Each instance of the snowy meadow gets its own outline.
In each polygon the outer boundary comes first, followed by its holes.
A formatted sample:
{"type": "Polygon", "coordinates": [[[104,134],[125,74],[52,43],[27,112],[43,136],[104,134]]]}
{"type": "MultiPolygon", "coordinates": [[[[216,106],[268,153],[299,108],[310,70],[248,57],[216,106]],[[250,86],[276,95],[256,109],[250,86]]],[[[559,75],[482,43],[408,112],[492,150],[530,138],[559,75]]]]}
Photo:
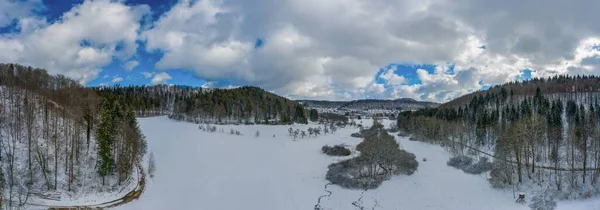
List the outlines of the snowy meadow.
{"type": "MultiPolygon", "coordinates": [[[[146,136],[149,146],[149,152],[153,153],[156,159],[156,170],[154,178],[148,178],[146,189],[141,198],[117,209],[254,209],[258,210],[273,209],[314,209],[318,202],[321,209],[426,209],[430,210],[447,209],[453,210],[482,209],[498,210],[513,209],[530,209],[526,205],[516,204],[512,191],[499,191],[491,188],[485,175],[471,175],[446,165],[451,155],[440,146],[410,141],[406,138],[395,137],[401,148],[414,153],[419,161],[418,171],[411,175],[403,175],[393,176],[378,188],[373,190],[348,190],[335,185],[329,185],[325,177],[328,165],[358,155],[355,147],[363,139],[350,137],[358,128],[350,127],[342,128],[333,134],[293,139],[288,132],[290,126],[252,125],[217,125],[217,132],[207,132],[199,129],[197,124],[173,121],[165,117],[139,118],[141,128],[146,136]],[[327,156],[321,152],[321,146],[342,144],[351,149],[352,155],[345,157],[327,156]],[[241,135],[230,135],[230,129],[239,130],[241,135]]],[[[600,209],[600,202],[596,200],[558,202],[558,210],[600,209]]],[[[302,125],[294,124],[293,129],[306,130],[315,124],[302,125]]],[[[371,126],[372,120],[362,120],[363,126],[371,126]]],[[[389,125],[390,121],[384,120],[382,125],[389,125]]]]}

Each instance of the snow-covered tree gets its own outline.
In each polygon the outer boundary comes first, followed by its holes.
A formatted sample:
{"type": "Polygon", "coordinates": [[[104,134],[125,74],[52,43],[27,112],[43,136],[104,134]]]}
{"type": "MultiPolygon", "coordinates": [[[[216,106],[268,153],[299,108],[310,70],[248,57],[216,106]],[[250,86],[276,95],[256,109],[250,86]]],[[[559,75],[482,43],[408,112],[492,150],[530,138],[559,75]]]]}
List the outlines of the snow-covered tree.
{"type": "Polygon", "coordinates": [[[532,210],[551,210],[555,209],[557,204],[554,200],[554,198],[547,193],[543,193],[533,197],[529,206],[532,210]]]}
{"type": "Polygon", "coordinates": [[[155,158],[153,153],[151,152],[149,155],[148,169],[148,173],[151,179],[152,178],[154,177],[155,170],[156,172],[155,158]]]}

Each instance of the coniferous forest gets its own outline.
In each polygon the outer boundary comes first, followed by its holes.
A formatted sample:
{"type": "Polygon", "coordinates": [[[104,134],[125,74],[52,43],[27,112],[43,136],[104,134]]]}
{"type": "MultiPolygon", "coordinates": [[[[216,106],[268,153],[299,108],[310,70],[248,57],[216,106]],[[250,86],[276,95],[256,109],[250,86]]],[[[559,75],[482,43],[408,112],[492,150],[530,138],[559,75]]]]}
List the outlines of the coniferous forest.
{"type": "Polygon", "coordinates": [[[494,161],[489,180],[492,186],[500,188],[511,188],[522,191],[537,189],[548,189],[560,198],[568,199],[589,197],[600,192],[600,76],[555,76],[544,79],[537,78],[527,81],[509,83],[493,87],[486,91],[479,91],[446,103],[437,108],[432,108],[403,112],[398,116],[397,124],[401,131],[411,135],[412,139],[440,144],[455,154],[476,157],[493,157],[494,161]]]}
{"type": "Polygon", "coordinates": [[[307,123],[307,111],[298,103],[256,87],[247,86],[230,89],[206,89],[197,87],[170,85],[155,85],[157,86],[102,87],[94,88],[101,95],[111,95],[129,103],[133,108],[138,116],[151,116],[168,114],[171,119],[181,120],[198,123],[209,123],[246,124],[250,123],[269,124],[276,124],[307,123]]]}

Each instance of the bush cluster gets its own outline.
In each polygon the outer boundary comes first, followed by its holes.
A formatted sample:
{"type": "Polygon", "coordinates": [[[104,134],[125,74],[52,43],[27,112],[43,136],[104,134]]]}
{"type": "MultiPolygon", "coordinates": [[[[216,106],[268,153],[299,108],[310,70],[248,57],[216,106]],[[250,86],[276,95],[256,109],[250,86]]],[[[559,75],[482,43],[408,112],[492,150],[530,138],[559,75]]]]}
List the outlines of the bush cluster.
{"type": "Polygon", "coordinates": [[[451,166],[462,170],[466,173],[473,174],[480,174],[491,170],[493,165],[489,160],[487,157],[481,157],[478,162],[477,162],[473,164],[473,158],[464,155],[460,155],[450,158],[450,159],[447,163],[448,166],[451,166]]]}
{"type": "MultiPolygon", "coordinates": [[[[417,169],[418,165],[415,154],[399,149],[399,145],[394,138],[382,125],[375,121],[373,126],[367,129],[361,129],[360,133],[352,134],[356,136],[364,137],[363,141],[355,147],[360,152],[360,156],[347,160],[332,164],[328,168],[326,179],[332,183],[345,188],[358,189],[375,189],[385,180],[389,179],[393,175],[403,174],[412,175],[417,169]]],[[[324,146],[323,151],[330,150],[324,146]]]]}
{"type": "Polygon", "coordinates": [[[351,153],[351,151],[343,146],[341,145],[336,145],[332,147],[326,145],[322,147],[322,152],[328,155],[333,156],[349,156],[351,153]]]}

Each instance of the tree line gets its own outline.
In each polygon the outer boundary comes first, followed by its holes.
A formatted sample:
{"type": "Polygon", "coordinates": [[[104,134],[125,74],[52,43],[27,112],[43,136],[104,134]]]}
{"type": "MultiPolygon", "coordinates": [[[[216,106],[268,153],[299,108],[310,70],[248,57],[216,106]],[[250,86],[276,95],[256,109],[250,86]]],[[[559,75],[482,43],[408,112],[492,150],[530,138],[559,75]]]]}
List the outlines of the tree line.
{"type": "Polygon", "coordinates": [[[117,188],[132,177],[132,173],[146,151],[145,139],[138,127],[133,108],[119,98],[104,94],[99,94],[96,90],[83,87],[76,82],[62,75],[49,75],[46,70],[15,64],[0,64],[0,205],[10,209],[26,204],[31,196],[47,196],[49,192],[67,191],[77,193],[95,191],[104,191],[117,188]]]}
{"type": "Polygon", "coordinates": [[[597,76],[556,76],[543,80],[539,79],[518,83],[510,83],[488,90],[469,95],[470,100],[465,103],[450,102],[438,108],[430,108],[399,113],[397,124],[401,131],[411,134],[413,139],[439,143],[456,154],[480,156],[489,155],[494,157],[494,166],[490,174],[492,186],[498,187],[519,186],[525,183],[535,183],[539,185],[549,186],[564,198],[582,197],[580,193],[585,189],[598,189],[598,179],[600,175],[600,106],[598,92],[590,92],[597,89],[600,83],[593,83],[589,81],[599,81],[597,76]],[[554,87],[559,83],[561,87],[554,87]]]}
{"type": "Polygon", "coordinates": [[[230,89],[209,89],[197,87],[174,85],[157,85],[155,86],[100,87],[94,88],[101,94],[110,94],[115,95],[130,103],[138,116],[151,116],[168,114],[170,118],[198,123],[245,123],[276,124],[307,123],[307,112],[301,104],[256,87],[247,86],[230,89]]]}

